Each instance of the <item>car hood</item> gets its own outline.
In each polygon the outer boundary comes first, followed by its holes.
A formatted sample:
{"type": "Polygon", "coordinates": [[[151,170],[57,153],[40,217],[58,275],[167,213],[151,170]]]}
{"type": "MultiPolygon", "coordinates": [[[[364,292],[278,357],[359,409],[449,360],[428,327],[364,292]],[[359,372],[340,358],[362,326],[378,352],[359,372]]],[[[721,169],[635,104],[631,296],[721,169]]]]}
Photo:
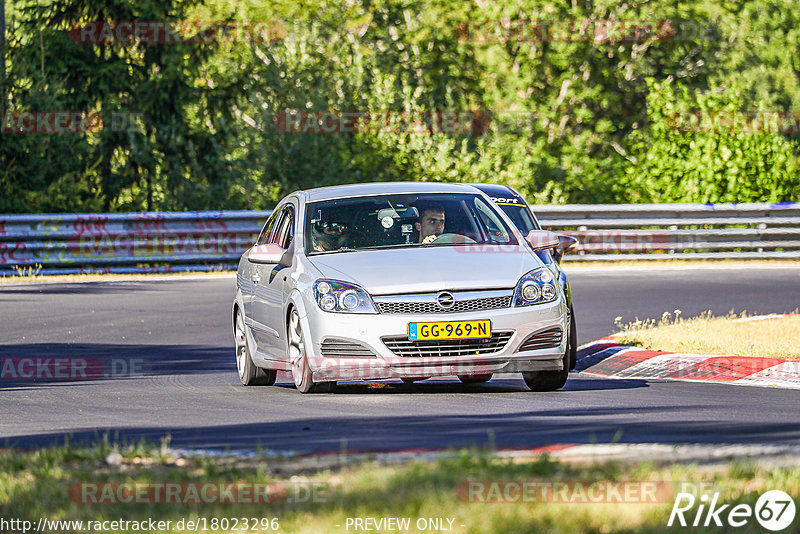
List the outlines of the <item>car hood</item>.
{"type": "Polygon", "coordinates": [[[373,250],[329,254],[309,257],[309,261],[327,278],[356,283],[373,295],[382,295],[430,292],[445,290],[466,290],[500,288],[513,288],[524,274],[543,265],[537,256],[527,249],[520,247],[499,247],[492,251],[487,251],[487,247],[441,246],[437,247],[373,250]]]}

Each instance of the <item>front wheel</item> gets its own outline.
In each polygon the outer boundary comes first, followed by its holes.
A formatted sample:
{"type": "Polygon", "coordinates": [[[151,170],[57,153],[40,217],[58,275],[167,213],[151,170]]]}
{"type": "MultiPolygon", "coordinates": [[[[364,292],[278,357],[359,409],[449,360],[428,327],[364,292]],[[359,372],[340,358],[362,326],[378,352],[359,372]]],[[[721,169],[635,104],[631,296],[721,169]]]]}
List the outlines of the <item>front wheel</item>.
{"type": "Polygon", "coordinates": [[[572,308],[570,305],[570,321],[568,343],[569,365],[569,370],[574,370],[577,362],[577,329],[575,316],[572,308]]]}
{"type": "Polygon", "coordinates": [[[569,371],[565,370],[563,371],[543,371],[523,372],[522,374],[526,384],[532,391],[541,392],[555,391],[563,387],[566,383],[569,371]]]}
{"type": "Polygon", "coordinates": [[[562,357],[562,370],[558,371],[541,371],[523,372],[522,375],[526,384],[532,391],[541,392],[555,391],[563,387],[566,383],[569,373],[569,365],[570,353],[568,349],[562,357]]]}
{"type": "Polygon", "coordinates": [[[236,317],[236,321],[234,329],[236,349],[236,361],[238,374],[242,384],[246,386],[272,385],[276,382],[277,375],[277,371],[260,368],[253,363],[249,348],[245,331],[245,326],[241,309],[237,309],[236,317]]]}
{"type": "Polygon", "coordinates": [[[330,382],[314,383],[306,352],[304,337],[298,311],[292,310],[289,321],[288,330],[289,356],[292,369],[292,374],[297,390],[303,393],[328,392],[333,388],[336,382],[330,382]]]}

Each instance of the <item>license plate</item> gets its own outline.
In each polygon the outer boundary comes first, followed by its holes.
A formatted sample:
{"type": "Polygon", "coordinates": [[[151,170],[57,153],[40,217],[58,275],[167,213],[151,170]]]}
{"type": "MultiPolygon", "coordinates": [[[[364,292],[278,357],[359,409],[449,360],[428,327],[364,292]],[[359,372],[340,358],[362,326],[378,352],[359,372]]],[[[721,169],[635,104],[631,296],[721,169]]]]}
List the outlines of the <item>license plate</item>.
{"type": "Polygon", "coordinates": [[[486,338],[491,336],[491,320],[475,320],[473,321],[433,322],[429,323],[409,323],[409,340],[415,340],[458,339],[481,338],[486,338]]]}

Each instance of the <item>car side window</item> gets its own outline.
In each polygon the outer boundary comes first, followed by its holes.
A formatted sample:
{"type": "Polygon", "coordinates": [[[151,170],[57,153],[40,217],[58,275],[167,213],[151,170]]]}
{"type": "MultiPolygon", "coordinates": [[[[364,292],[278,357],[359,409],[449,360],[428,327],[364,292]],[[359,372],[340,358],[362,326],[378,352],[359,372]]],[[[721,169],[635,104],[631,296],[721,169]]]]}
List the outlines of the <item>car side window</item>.
{"type": "Polygon", "coordinates": [[[288,206],[286,210],[287,211],[286,222],[281,234],[281,240],[279,243],[283,249],[287,249],[291,246],[294,235],[294,210],[293,206],[288,206]]]}
{"type": "Polygon", "coordinates": [[[267,243],[271,233],[274,227],[277,220],[279,214],[281,210],[275,208],[267,220],[262,230],[257,239],[256,245],[263,245],[267,243]]]}
{"type": "Polygon", "coordinates": [[[507,243],[510,241],[510,237],[495,213],[482,201],[476,199],[475,202],[476,211],[489,235],[491,242],[498,243],[507,243]]]}
{"type": "Polygon", "coordinates": [[[294,233],[294,207],[291,205],[286,205],[282,211],[276,226],[276,230],[273,234],[269,242],[278,244],[281,248],[288,249],[293,239],[294,233]]]}

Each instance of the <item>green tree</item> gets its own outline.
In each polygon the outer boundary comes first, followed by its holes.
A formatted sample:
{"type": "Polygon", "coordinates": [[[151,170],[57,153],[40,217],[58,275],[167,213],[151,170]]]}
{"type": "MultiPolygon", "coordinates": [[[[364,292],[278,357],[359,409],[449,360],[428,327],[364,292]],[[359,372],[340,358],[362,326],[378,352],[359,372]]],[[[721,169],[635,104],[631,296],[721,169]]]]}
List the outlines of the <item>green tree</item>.
{"type": "Polygon", "coordinates": [[[218,86],[206,78],[205,68],[217,45],[200,40],[181,43],[116,42],[93,43],[70,40],[69,30],[90,21],[162,21],[183,20],[195,3],[184,0],[123,0],[74,2],[57,0],[44,3],[23,2],[17,32],[28,37],[16,39],[12,48],[12,110],[77,110],[102,115],[105,126],[98,132],[70,138],[70,134],[57,134],[43,141],[41,134],[18,140],[3,153],[8,162],[20,161],[19,153],[31,146],[45,146],[27,168],[13,164],[6,168],[5,179],[11,189],[34,192],[57,209],[74,209],[75,203],[59,204],[50,194],[66,177],[93,192],[102,209],[195,209],[225,200],[239,163],[230,156],[233,136],[229,130],[236,125],[229,104],[230,86],[218,86]],[[48,161],[55,151],[63,163],[51,166],[48,161]]]}
{"type": "Polygon", "coordinates": [[[140,114],[129,129],[108,128],[83,135],[0,135],[0,211],[44,211],[237,208],[265,208],[291,190],[339,183],[388,180],[488,181],[512,184],[536,202],[617,202],[697,200],[796,200],[797,135],[730,135],[673,132],[666,122],[675,110],[800,110],[800,14],[793,0],[690,0],[673,4],[601,0],[555,3],[544,0],[464,3],[453,0],[283,0],[267,3],[256,0],[86,0],[13,0],[10,21],[9,107],[15,110],[56,109],[140,114]],[[258,21],[276,25],[271,38],[173,44],[123,43],[89,44],[72,42],[66,32],[75,25],[98,20],[201,20],[258,21]],[[423,134],[406,130],[326,134],[281,132],[274,121],[288,110],[400,112],[475,111],[491,118],[485,130],[466,135],[441,132],[431,123],[423,134]]]}

